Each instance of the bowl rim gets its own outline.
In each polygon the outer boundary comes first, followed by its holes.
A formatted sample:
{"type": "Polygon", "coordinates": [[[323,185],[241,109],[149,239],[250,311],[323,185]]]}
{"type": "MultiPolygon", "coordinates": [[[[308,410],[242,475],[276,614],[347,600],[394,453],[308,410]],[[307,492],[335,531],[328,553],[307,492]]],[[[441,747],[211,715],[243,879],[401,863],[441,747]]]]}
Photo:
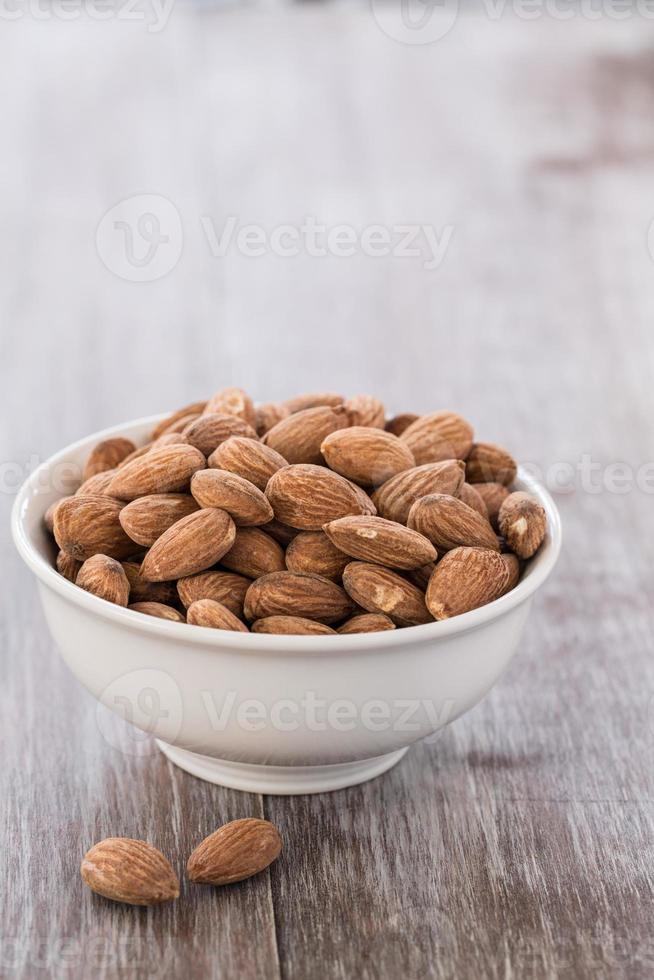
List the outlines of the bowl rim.
{"type": "Polygon", "coordinates": [[[79,588],[60,575],[28,537],[25,526],[26,518],[40,495],[34,490],[46,472],[73,454],[106,438],[129,435],[138,429],[154,425],[171,413],[159,413],[104,429],[71,443],[40,464],[21,485],[12,509],[11,527],[14,543],[21,557],[40,582],[73,604],[103,619],[128,628],[135,632],[216,650],[226,646],[244,653],[335,654],[372,649],[380,653],[415,643],[434,641],[479,629],[504,616],[530,598],[544,583],[554,568],[561,549],[562,531],[559,512],[549,492],[519,466],[517,482],[536,497],[545,509],[548,521],[548,533],[536,556],[530,560],[527,572],[513,590],[488,604],[450,619],[389,631],[341,635],[340,640],[330,635],[309,636],[257,634],[218,630],[160,619],[117,606],[79,588]]]}

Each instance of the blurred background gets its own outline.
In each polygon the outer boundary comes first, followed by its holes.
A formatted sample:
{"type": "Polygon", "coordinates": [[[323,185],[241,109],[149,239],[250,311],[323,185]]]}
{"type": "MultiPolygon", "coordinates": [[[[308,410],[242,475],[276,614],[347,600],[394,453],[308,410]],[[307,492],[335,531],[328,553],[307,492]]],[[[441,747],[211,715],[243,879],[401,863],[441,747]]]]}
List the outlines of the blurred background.
{"type": "MultiPolygon", "coordinates": [[[[481,439],[502,442],[554,492],[564,520],[565,554],[537,609],[521,653],[490,697],[431,747],[419,746],[394,773],[354,794],[274,803],[273,816],[291,840],[309,840],[316,827],[329,827],[330,848],[298,850],[299,874],[273,879],[284,977],[343,976],[635,977],[651,975],[651,807],[654,737],[652,594],[654,219],[654,4],[616,0],[485,0],[444,4],[422,0],[214,2],[199,0],[0,0],[0,448],[3,684],[3,804],[6,936],[27,936],[14,973],[32,980],[34,939],[78,934],[80,895],[54,886],[76,879],[76,846],[90,826],[117,833],[116,808],[138,836],[163,797],[190,839],[203,806],[232,815],[247,803],[168,771],[162,757],[127,760],[98,729],[94,702],[68,676],[37,613],[34,584],[9,542],[9,508],[24,477],[51,453],[95,430],[198,400],[227,385],[241,386],[260,402],[314,390],[376,394],[394,412],[454,409],[470,419],[481,439]],[[383,820],[367,819],[396,809],[407,832],[398,845],[405,872],[372,846],[367,873],[350,880],[349,834],[357,813],[383,839],[383,820]],[[353,921],[323,896],[338,892],[353,921]],[[302,890],[311,881],[326,887],[317,898],[302,890]],[[528,849],[524,864],[515,858],[517,839],[528,849]],[[179,786],[195,803],[179,805],[179,786]],[[56,881],[41,871],[55,861],[56,881]]],[[[211,942],[241,962],[238,901],[234,898],[235,931],[196,933],[192,914],[183,906],[170,962],[193,962],[187,976],[218,975],[211,942]]],[[[83,926],[122,931],[127,919],[96,919],[86,903],[83,926]]]]}

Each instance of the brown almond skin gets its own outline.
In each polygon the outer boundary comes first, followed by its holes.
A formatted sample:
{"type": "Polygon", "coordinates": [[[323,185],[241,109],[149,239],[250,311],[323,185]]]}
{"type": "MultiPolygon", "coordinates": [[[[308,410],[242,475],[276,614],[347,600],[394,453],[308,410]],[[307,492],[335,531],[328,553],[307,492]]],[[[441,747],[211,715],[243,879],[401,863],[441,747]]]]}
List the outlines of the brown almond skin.
{"type": "Polygon", "coordinates": [[[270,616],[253,622],[251,629],[253,633],[280,635],[336,635],[336,631],[328,626],[313,620],[296,616],[270,616]]]}
{"type": "Polygon", "coordinates": [[[516,555],[511,553],[501,554],[508,571],[509,578],[503,593],[504,594],[512,590],[519,583],[521,570],[520,562],[516,555]]]}
{"type": "Polygon", "coordinates": [[[270,402],[257,406],[256,411],[256,423],[255,427],[258,435],[261,437],[275,425],[290,414],[287,408],[280,403],[274,403],[270,402]]]}
{"type": "Polygon", "coordinates": [[[284,570],[286,568],[283,548],[261,528],[238,528],[231,548],[221,559],[221,565],[231,571],[247,577],[254,580],[267,573],[284,570]]]}
{"type": "Polygon", "coordinates": [[[187,608],[193,603],[202,599],[211,599],[221,604],[230,610],[234,615],[242,617],[245,595],[251,583],[251,579],[228,571],[210,570],[187,577],[180,578],[177,582],[177,591],[183,604],[187,608]]]}
{"type": "Polygon", "coordinates": [[[512,551],[522,559],[527,559],[533,556],[540,546],[545,536],[547,525],[547,520],[545,511],[536,498],[525,492],[518,491],[507,496],[500,508],[498,519],[499,530],[506,540],[512,551]]]}
{"type": "Polygon", "coordinates": [[[484,502],[487,509],[488,518],[491,524],[496,531],[498,530],[498,519],[500,507],[510,492],[505,485],[495,482],[474,483],[474,488],[484,502]]]}
{"type": "Polygon", "coordinates": [[[157,602],[149,601],[144,601],[130,604],[128,608],[133,611],[158,618],[184,623],[186,618],[176,609],[171,606],[157,602]]]}
{"type": "Polygon", "coordinates": [[[191,415],[198,415],[203,412],[206,405],[206,401],[198,401],[182,407],[169,415],[156,425],[151,434],[151,440],[155,440],[160,436],[169,431],[172,431],[178,421],[181,419],[191,415]]]}
{"type": "Polygon", "coordinates": [[[95,475],[115,468],[137,448],[131,440],[120,437],[113,437],[100,442],[94,447],[86,461],[83,473],[84,482],[95,475]]]}
{"type": "Polygon", "coordinates": [[[441,493],[457,495],[464,480],[465,464],[461,461],[453,459],[419,466],[401,473],[387,481],[371,496],[380,516],[405,525],[411,506],[421,497],[431,493],[441,493]]]}
{"type": "Polygon", "coordinates": [[[191,881],[219,886],[247,879],[267,868],[281,854],[282,842],[277,829],[268,821],[255,818],[246,818],[227,823],[203,840],[190,855],[187,865],[187,875],[191,881]]]}
{"type": "Polygon", "coordinates": [[[124,530],[133,541],[145,547],[149,547],[170,527],[180,519],[200,509],[199,505],[190,494],[171,493],[145,495],[127,504],[120,512],[120,522],[124,530]]]}
{"type": "Polygon", "coordinates": [[[193,473],[206,467],[206,461],[202,453],[193,446],[182,444],[155,447],[143,455],[120,467],[107,488],[106,493],[118,499],[130,501],[146,495],[182,491],[188,488],[193,473]]]}
{"type": "Polygon", "coordinates": [[[195,447],[207,457],[211,455],[219,445],[234,436],[239,436],[256,439],[256,432],[252,426],[236,416],[224,413],[214,413],[210,414],[204,414],[190,424],[183,431],[190,445],[195,447]]]}
{"type": "Polygon", "coordinates": [[[345,400],[343,396],[335,393],[325,392],[319,393],[310,393],[294,397],[285,401],[282,404],[289,414],[296,413],[311,408],[326,406],[331,407],[343,406],[345,400]]]}
{"type": "Polygon", "coordinates": [[[265,444],[283,456],[290,464],[305,463],[322,464],[321,445],[326,436],[339,429],[347,427],[349,423],[347,412],[342,406],[333,407],[323,406],[294,413],[281,421],[267,432],[264,437],[265,444]]]}
{"type": "Polygon", "coordinates": [[[448,411],[439,411],[419,418],[404,430],[400,437],[412,451],[417,465],[449,459],[466,459],[472,446],[474,433],[471,425],[458,414],[448,411]]]}
{"type": "Polygon", "coordinates": [[[362,394],[351,397],[346,400],[345,405],[351,426],[371,427],[384,429],[385,423],[385,409],[383,403],[374,396],[362,394]]]}
{"type": "Polygon", "coordinates": [[[379,428],[358,426],[351,427],[331,433],[321,444],[321,452],[330,468],[348,479],[367,486],[378,486],[397,474],[415,466],[415,461],[410,449],[395,436],[379,428]]]}
{"type": "Polygon", "coordinates": [[[468,482],[473,484],[491,482],[496,482],[508,486],[514,482],[517,474],[517,464],[511,455],[503,448],[493,443],[478,442],[473,445],[466,461],[466,478],[468,482]]]}
{"type": "Polygon", "coordinates": [[[436,562],[430,562],[406,573],[406,578],[423,592],[425,592],[432,574],[436,566],[436,562]]]}
{"type": "Polygon", "coordinates": [[[82,563],[64,552],[59,550],[56,559],[56,567],[58,572],[70,582],[75,583],[77,576],[82,565],[82,563]]]}
{"type": "Polygon", "coordinates": [[[168,581],[191,575],[204,570],[216,563],[231,547],[235,539],[236,529],[232,519],[226,512],[214,509],[202,509],[183,518],[170,527],[150,548],[141,566],[140,575],[148,581],[168,581]]]}
{"type": "Polygon", "coordinates": [[[211,397],[204,408],[204,414],[225,414],[232,415],[241,419],[254,429],[256,429],[257,415],[252,399],[243,389],[236,387],[228,387],[220,390],[211,397]]]}
{"type": "Polygon", "coordinates": [[[225,606],[220,603],[210,599],[201,599],[192,603],[187,610],[187,622],[190,624],[209,628],[240,632],[249,632],[246,626],[225,606]]]}
{"type": "Polygon", "coordinates": [[[317,574],[334,581],[340,582],[344,568],[350,559],[344,552],[331,542],[325,533],[321,531],[307,531],[298,533],[288,545],[285,553],[286,568],[290,571],[317,574]]]}
{"type": "Polygon", "coordinates": [[[178,596],[175,582],[147,582],[140,574],[141,561],[137,562],[133,561],[122,562],[122,566],[130,585],[130,604],[149,603],[156,603],[171,606],[178,604],[178,596]]]}
{"type": "Polygon", "coordinates": [[[241,437],[232,437],[220,445],[210,456],[208,462],[210,468],[230,471],[253,483],[259,489],[264,491],[271,476],[280,469],[288,465],[288,461],[278,453],[260,441],[251,438],[241,437]]]}
{"type": "Polygon", "coordinates": [[[105,493],[115,473],[115,469],[110,469],[95,474],[85,479],[76,492],[76,495],[82,495],[97,494],[101,495],[105,493]]]}
{"type": "Polygon", "coordinates": [[[403,413],[393,417],[386,422],[385,427],[386,431],[390,432],[398,437],[414,422],[420,417],[416,414],[412,413],[403,413]]]}
{"type": "Polygon", "coordinates": [[[352,617],[340,626],[337,632],[340,634],[349,634],[379,632],[393,630],[397,628],[390,618],[384,614],[378,613],[363,613],[352,617]]]}
{"type": "Polygon", "coordinates": [[[324,467],[310,464],[295,464],[280,470],[271,477],[266,489],[266,494],[273,508],[275,518],[283,523],[302,530],[320,530],[325,523],[343,516],[364,513],[366,508],[363,499],[346,479],[324,467]]]}
{"type": "Polygon", "coordinates": [[[225,510],[232,518],[237,526],[251,526],[262,525],[273,519],[272,507],[262,491],[251,482],[238,475],[225,470],[207,469],[194,474],[191,481],[191,494],[202,507],[213,507],[225,510]]]}
{"type": "Polygon", "coordinates": [[[489,549],[460,547],[448,552],[441,560],[432,574],[426,593],[427,606],[436,620],[443,620],[478,608],[498,598],[505,593],[511,579],[509,566],[502,555],[489,549]]]}
{"type": "Polygon", "coordinates": [[[421,534],[402,525],[379,517],[363,516],[355,516],[342,518],[325,525],[324,532],[334,545],[347,555],[360,560],[403,570],[417,568],[437,559],[437,551],[431,542],[421,534]]]}
{"type": "Polygon", "coordinates": [[[297,528],[293,528],[274,519],[266,524],[265,529],[266,533],[272,537],[283,547],[287,547],[293,539],[301,533],[297,528]]]}
{"type": "Polygon", "coordinates": [[[111,900],[139,906],[155,905],[177,898],[179,894],[179,882],[169,863],[159,850],[146,842],[125,838],[108,838],[93,846],[86,854],[82,861],[80,870],[83,881],[92,891],[111,900]]]}
{"type": "Polygon", "coordinates": [[[431,621],[431,616],[425,604],[424,595],[419,589],[395,572],[375,564],[353,561],[346,568],[343,575],[343,583],[347,592],[356,603],[369,612],[386,614],[396,625],[403,626],[419,625],[431,621]]]}
{"type": "Polygon", "coordinates": [[[272,616],[295,616],[316,620],[328,625],[343,619],[352,612],[352,603],[348,595],[339,585],[321,576],[287,571],[281,571],[262,576],[251,585],[245,597],[244,612],[247,620],[257,620],[272,616]]]}
{"type": "Polygon", "coordinates": [[[441,553],[460,546],[488,548],[499,552],[500,547],[495,533],[487,520],[461,500],[445,494],[430,494],[418,500],[411,508],[408,518],[408,526],[426,536],[441,553]]]}
{"type": "Polygon", "coordinates": [[[102,554],[121,560],[129,557],[134,552],[134,543],[123,530],[119,520],[122,503],[105,495],[76,495],[61,500],[55,510],[53,532],[60,549],[79,561],[84,561],[96,554],[102,554]]]}
{"type": "Polygon", "coordinates": [[[459,490],[458,497],[461,501],[474,510],[487,521],[488,519],[488,510],[484,501],[475,486],[464,482],[459,490]]]}
{"type": "Polygon", "coordinates": [[[45,513],[43,518],[43,522],[46,528],[52,536],[54,533],[54,516],[56,509],[63,499],[69,499],[68,497],[62,497],[50,504],[45,513]]]}
{"type": "Polygon", "coordinates": [[[81,566],[76,579],[77,586],[105,600],[121,606],[127,606],[129,598],[130,587],[129,582],[120,562],[105,555],[96,554],[85,561],[81,566]]]}

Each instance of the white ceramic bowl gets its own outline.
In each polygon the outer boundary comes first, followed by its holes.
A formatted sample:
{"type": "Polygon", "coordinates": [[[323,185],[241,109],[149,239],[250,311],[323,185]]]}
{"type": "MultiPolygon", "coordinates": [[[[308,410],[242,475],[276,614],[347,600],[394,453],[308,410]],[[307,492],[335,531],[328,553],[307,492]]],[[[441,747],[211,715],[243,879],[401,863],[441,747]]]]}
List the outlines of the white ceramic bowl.
{"type": "Polygon", "coordinates": [[[492,687],[517,648],[534,594],[555,566],[561,543],[560,519],[549,494],[522,473],[517,484],[535,495],[546,509],[549,534],[516,588],[496,602],[450,620],[390,632],[340,636],[273,636],[220,631],[161,620],[112,605],[74,586],[53,569],[55,549],[42,520],[51,502],[77,487],[82,464],[94,444],[107,436],[124,435],[141,445],[160,415],[99,432],[64,449],[33,472],[20,491],[13,510],[12,529],[18,551],[35,575],[49,628],[70,670],[97,699],[144,731],[154,734],[162,751],[177,765],[204,779],[241,790],[281,794],[308,793],[340,788],[370,779],[393,766],[414,742],[429,736],[476,704],[492,687]]]}

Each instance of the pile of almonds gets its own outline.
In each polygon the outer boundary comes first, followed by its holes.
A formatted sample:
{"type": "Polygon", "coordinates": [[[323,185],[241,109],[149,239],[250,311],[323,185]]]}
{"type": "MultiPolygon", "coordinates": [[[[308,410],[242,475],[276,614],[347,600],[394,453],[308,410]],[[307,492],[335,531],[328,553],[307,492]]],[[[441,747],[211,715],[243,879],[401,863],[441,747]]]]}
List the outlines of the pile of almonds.
{"type": "Polygon", "coordinates": [[[475,442],[471,424],[450,410],[420,416],[406,414],[387,419],[383,403],[371,396],[308,395],[256,407],[244,390],[228,387],[209,399],[182,408],[156,426],[147,445],[138,448],[125,437],[100,442],[89,455],[78,492],[55,503],[44,518],[60,549],[55,565],[61,574],[90,593],[140,613],[206,627],[246,632],[288,634],[326,634],[382,631],[445,619],[489,603],[512,589],[520,578],[521,562],[536,553],[546,533],[546,514],[536,499],[523,492],[511,492],[517,466],[508,451],[492,443],[475,442]]]}

